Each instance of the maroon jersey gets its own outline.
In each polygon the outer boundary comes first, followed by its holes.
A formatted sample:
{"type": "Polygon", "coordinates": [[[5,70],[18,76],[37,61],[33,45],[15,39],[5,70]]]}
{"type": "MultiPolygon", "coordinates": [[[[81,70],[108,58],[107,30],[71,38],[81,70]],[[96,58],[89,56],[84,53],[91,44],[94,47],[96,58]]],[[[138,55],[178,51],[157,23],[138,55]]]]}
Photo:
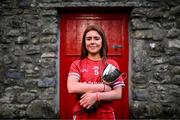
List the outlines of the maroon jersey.
{"type": "MultiPolygon", "coordinates": [[[[111,59],[107,59],[106,61],[102,62],[101,60],[97,61],[91,60],[87,58],[86,58],[82,60],[76,60],[72,63],[70,68],[69,75],[72,75],[78,78],[79,80],[79,82],[85,82],[90,84],[94,84],[101,83],[102,81],[101,79],[102,73],[106,65],[107,64],[111,64],[118,68],[119,69],[117,62],[111,59]]],[[[97,111],[102,112],[113,112],[113,110],[111,106],[111,102],[109,101],[101,101],[99,106],[97,110],[97,111]]],[[[120,77],[116,79],[116,81],[110,86],[114,89],[115,87],[122,86],[124,87],[124,82],[123,82],[121,77],[120,77]]],[[[73,113],[79,112],[84,110],[84,108],[80,106],[80,105],[77,99],[77,104],[75,106],[73,110],[73,113]]]]}

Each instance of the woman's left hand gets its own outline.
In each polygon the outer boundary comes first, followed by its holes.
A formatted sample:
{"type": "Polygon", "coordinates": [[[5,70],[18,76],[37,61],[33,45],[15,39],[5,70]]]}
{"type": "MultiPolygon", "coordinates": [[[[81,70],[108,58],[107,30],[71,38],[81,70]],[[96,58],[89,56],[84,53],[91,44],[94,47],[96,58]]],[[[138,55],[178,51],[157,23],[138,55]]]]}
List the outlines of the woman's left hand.
{"type": "Polygon", "coordinates": [[[86,93],[81,96],[80,105],[87,109],[88,109],[95,103],[97,98],[96,97],[96,93],[86,93]]]}

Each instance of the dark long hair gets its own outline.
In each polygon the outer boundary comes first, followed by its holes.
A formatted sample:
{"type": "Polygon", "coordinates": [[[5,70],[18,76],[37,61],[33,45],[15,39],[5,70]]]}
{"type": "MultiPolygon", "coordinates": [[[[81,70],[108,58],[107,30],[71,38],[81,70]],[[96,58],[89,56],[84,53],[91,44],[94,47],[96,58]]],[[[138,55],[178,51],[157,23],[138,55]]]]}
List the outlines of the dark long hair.
{"type": "Polygon", "coordinates": [[[94,30],[98,32],[102,39],[102,48],[100,50],[100,55],[103,60],[105,60],[107,57],[108,47],[106,38],[105,34],[103,30],[100,26],[94,25],[91,25],[87,26],[87,27],[84,32],[83,35],[81,47],[81,53],[80,58],[81,60],[87,57],[88,56],[88,52],[86,48],[85,42],[85,38],[87,33],[92,30],[94,30]]]}

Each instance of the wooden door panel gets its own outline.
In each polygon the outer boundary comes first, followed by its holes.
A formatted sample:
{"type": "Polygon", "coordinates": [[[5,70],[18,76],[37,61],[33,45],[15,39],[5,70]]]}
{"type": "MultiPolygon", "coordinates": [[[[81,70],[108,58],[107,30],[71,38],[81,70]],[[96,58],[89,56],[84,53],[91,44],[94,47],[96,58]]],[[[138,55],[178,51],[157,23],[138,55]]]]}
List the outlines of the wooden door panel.
{"type": "Polygon", "coordinates": [[[83,20],[79,19],[81,20],[77,20],[76,24],[77,28],[77,35],[76,33],[77,36],[76,37],[79,42],[79,45],[77,45],[78,49],[78,52],[76,52],[80,55],[81,42],[82,42],[83,33],[86,28],[87,24],[87,20],[83,20]]]}
{"type": "Polygon", "coordinates": [[[79,45],[78,40],[76,40],[76,32],[77,30],[75,24],[76,24],[76,20],[68,20],[66,21],[67,25],[64,27],[66,27],[66,31],[65,32],[69,31],[68,32],[68,34],[66,34],[66,39],[65,37],[66,40],[65,41],[66,43],[64,47],[66,51],[67,56],[68,55],[71,55],[77,53],[78,51],[78,47],[75,45],[79,45]],[[70,44],[74,43],[74,45],[73,46],[70,44]],[[71,28],[71,30],[68,29],[71,28]]]}
{"type": "Polygon", "coordinates": [[[87,20],[87,25],[91,25],[92,24],[97,25],[101,25],[101,21],[99,19],[95,20],[93,19],[89,19],[91,20],[87,20]]]}
{"type": "Polygon", "coordinates": [[[108,55],[122,55],[122,48],[120,47],[124,47],[122,45],[122,36],[121,32],[122,32],[120,28],[121,28],[121,24],[122,24],[120,20],[102,20],[102,27],[105,31],[107,37],[109,52],[108,50],[108,55]]]}
{"type": "MultiPolygon", "coordinates": [[[[80,52],[81,42],[83,33],[87,25],[94,24],[102,26],[105,32],[107,38],[109,50],[108,54],[110,58],[111,58],[117,61],[119,65],[121,71],[124,72],[128,73],[128,15],[126,14],[67,14],[61,16],[60,33],[60,38],[61,42],[60,43],[60,118],[65,119],[71,119],[72,117],[72,109],[75,104],[75,97],[67,92],[67,88],[66,84],[67,80],[67,76],[69,69],[70,65],[74,60],[79,58],[80,52]]],[[[115,111],[116,118],[127,119],[128,117],[129,106],[128,105],[128,80],[126,80],[125,83],[126,87],[123,90],[122,98],[123,99],[114,101],[113,104],[115,111]]]]}

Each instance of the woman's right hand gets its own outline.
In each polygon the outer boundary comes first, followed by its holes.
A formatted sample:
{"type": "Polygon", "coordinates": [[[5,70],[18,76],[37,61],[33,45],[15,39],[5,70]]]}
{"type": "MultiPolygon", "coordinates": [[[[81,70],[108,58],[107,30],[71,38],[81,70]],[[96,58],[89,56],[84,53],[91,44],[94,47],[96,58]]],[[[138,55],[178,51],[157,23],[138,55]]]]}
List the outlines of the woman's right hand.
{"type": "Polygon", "coordinates": [[[93,105],[97,100],[97,95],[96,94],[98,93],[87,93],[83,94],[80,98],[81,98],[80,101],[79,101],[81,106],[87,109],[91,108],[93,105]]]}

